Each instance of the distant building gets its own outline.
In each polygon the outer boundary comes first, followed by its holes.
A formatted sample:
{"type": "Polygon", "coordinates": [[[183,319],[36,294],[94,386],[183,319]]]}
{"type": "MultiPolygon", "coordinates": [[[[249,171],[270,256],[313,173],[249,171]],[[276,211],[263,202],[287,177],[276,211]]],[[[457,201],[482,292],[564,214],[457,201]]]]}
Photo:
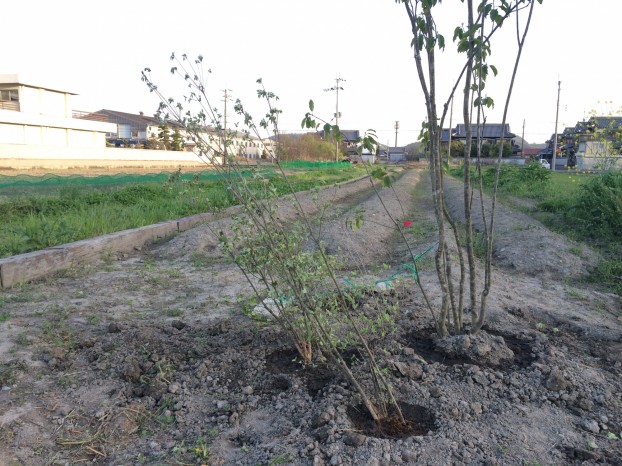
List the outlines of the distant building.
{"type": "MultiPolygon", "coordinates": [[[[105,135],[115,127],[103,121],[96,121],[74,118],[70,100],[74,93],[40,83],[25,80],[16,74],[0,74],[0,145],[18,145],[64,147],[91,148],[105,147],[105,135]]],[[[3,152],[11,149],[3,147],[3,152]]]]}
{"type": "MultiPolygon", "coordinates": [[[[340,130],[341,143],[347,157],[357,156],[357,151],[360,138],[360,130],[340,130]]],[[[325,133],[322,129],[319,134],[322,139],[325,139],[325,133]]]]}
{"type": "MultiPolygon", "coordinates": [[[[148,116],[143,113],[135,114],[105,109],[92,113],[103,118],[115,125],[114,130],[106,134],[107,142],[116,146],[116,147],[142,145],[146,146],[149,140],[153,138],[158,139],[160,134],[160,126],[165,122],[154,116],[148,116]]],[[[263,140],[239,131],[227,131],[229,140],[228,150],[235,155],[253,159],[268,158],[274,155],[274,142],[270,139],[263,140]]],[[[171,134],[178,128],[183,141],[184,150],[197,152],[197,146],[194,136],[190,134],[175,121],[166,122],[171,134]]],[[[222,143],[222,139],[214,128],[208,126],[201,135],[203,141],[217,150],[222,143]]]]}
{"type": "Polygon", "coordinates": [[[388,147],[387,152],[387,157],[388,161],[393,163],[406,161],[407,157],[406,147],[388,147]]]}

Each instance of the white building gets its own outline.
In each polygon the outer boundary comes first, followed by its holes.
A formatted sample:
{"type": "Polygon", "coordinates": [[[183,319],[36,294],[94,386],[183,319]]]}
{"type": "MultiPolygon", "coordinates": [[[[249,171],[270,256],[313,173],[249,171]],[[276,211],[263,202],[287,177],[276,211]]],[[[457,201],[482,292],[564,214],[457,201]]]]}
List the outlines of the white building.
{"type": "Polygon", "coordinates": [[[67,147],[92,148],[105,148],[105,133],[116,129],[114,125],[104,122],[74,118],[71,106],[71,97],[75,93],[37,83],[26,81],[16,74],[0,74],[0,154],[10,151],[21,152],[15,147],[5,147],[9,145],[67,147]]]}

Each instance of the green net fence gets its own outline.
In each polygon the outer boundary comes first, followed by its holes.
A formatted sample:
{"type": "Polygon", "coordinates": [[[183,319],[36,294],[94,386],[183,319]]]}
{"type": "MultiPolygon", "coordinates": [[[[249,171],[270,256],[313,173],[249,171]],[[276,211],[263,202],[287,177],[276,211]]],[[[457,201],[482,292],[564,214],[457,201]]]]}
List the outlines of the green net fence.
{"type": "MultiPolygon", "coordinates": [[[[0,175],[0,188],[21,187],[39,187],[48,186],[50,187],[72,185],[97,186],[116,185],[138,183],[165,183],[171,176],[175,176],[177,172],[159,172],[161,173],[141,174],[121,174],[93,176],[73,175],[66,176],[62,175],[50,174],[38,176],[26,175],[22,174],[18,175],[0,175]]],[[[196,175],[199,180],[216,180],[221,176],[216,172],[212,170],[208,171],[182,173],[179,175],[182,180],[193,180],[196,175]]]]}
{"type": "MultiPolygon", "coordinates": [[[[137,183],[164,183],[172,176],[176,176],[177,172],[166,171],[157,173],[139,174],[124,173],[94,176],[49,174],[36,176],[24,174],[12,175],[0,175],[0,188],[23,187],[53,187],[71,185],[98,186],[117,185],[137,183]]],[[[338,162],[293,161],[281,163],[283,168],[300,170],[325,169],[351,169],[350,164],[338,162]]],[[[206,170],[197,172],[188,172],[179,174],[181,180],[189,180],[197,179],[203,181],[216,180],[223,176],[214,170],[206,170]]],[[[274,167],[268,166],[264,167],[258,167],[262,172],[268,175],[275,172],[274,167]]],[[[242,168],[243,174],[251,174],[253,170],[242,168]]]]}

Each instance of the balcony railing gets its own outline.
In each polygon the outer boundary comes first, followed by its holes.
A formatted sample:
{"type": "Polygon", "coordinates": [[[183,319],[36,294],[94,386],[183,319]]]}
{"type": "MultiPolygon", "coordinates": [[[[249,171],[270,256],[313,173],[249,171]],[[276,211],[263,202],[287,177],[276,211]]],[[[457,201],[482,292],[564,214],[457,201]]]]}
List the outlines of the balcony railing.
{"type": "Polygon", "coordinates": [[[19,102],[11,101],[0,101],[0,110],[20,111],[20,107],[19,102]]]}

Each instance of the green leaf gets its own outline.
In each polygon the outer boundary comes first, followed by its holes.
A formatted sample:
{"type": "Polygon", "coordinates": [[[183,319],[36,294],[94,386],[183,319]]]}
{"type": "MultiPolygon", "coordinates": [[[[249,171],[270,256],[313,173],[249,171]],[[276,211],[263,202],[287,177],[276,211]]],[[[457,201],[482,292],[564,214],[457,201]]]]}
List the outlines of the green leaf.
{"type": "Polygon", "coordinates": [[[497,68],[493,65],[489,65],[490,67],[490,68],[495,76],[497,76],[498,72],[497,68]]]}
{"type": "Polygon", "coordinates": [[[443,36],[439,34],[437,38],[439,47],[440,49],[444,49],[445,47],[445,41],[444,36],[443,36]]]}
{"type": "Polygon", "coordinates": [[[309,108],[312,113],[314,110],[314,104],[313,100],[309,100],[309,108]]]}

